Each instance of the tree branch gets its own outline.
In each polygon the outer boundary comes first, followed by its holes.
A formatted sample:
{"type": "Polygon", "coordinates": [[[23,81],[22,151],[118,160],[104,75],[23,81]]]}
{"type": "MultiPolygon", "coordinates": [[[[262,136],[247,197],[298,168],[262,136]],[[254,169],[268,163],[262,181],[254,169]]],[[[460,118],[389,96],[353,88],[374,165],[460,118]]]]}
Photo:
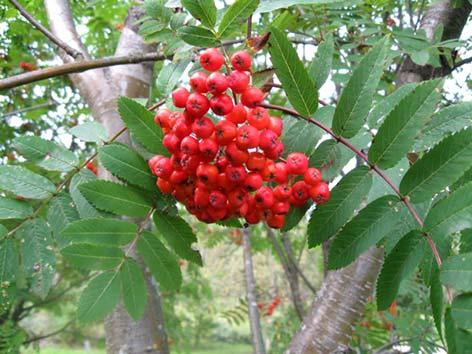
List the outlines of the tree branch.
{"type": "MultiPolygon", "coordinates": [[[[391,188],[405,205],[417,223],[422,229],[424,222],[414,208],[408,197],[403,195],[393,181],[376,165],[370,162],[366,154],[351,144],[348,140],[341,136],[336,135],[331,129],[320,122],[310,117],[306,117],[300,114],[296,111],[292,109],[272,104],[261,103],[259,106],[269,109],[279,110],[280,111],[301,119],[305,120],[312,124],[316,125],[327,133],[337,141],[355,153],[360,158],[366,162],[368,166],[380,176],[391,188]]],[[[440,255],[434,242],[427,233],[423,233],[428,242],[434,255],[437,264],[441,268],[442,262],[440,255]]]]}
{"type": "Polygon", "coordinates": [[[145,54],[134,54],[123,56],[115,56],[98,59],[82,60],[57,66],[21,74],[0,80],[0,90],[8,89],[57,76],[82,72],[92,69],[121,65],[133,64],[152,61],[158,61],[172,58],[172,56],[167,56],[157,53],[149,53],[145,54]]]}
{"type": "Polygon", "coordinates": [[[24,345],[37,341],[51,337],[61,333],[67,329],[75,320],[71,320],[62,327],[59,329],[50,333],[43,335],[33,337],[28,339],[23,342],[24,345]]]}
{"type": "Polygon", "coordinates": [[[83,57],[81,52],[71,47],[63,41],[58,38],[46,28],[27,11],[17,0],[9,0],[10,2],[28,21],[33,26],[41,32],[50,40],[69,55],[74,58],[83,57]]]}

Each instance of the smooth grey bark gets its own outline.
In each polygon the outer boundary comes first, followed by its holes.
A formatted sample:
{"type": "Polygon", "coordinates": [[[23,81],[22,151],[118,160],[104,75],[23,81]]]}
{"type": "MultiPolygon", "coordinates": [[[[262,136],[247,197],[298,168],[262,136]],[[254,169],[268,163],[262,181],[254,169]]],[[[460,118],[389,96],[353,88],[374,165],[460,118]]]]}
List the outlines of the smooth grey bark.
{"type": "Polygon", "coordinates": [[[280,244],[272,230],[269,228],[267,228],[267,235],[275,250],[280,261],[290,288],[290,292],[293,305],[297,314],[302,322],[305,311],[304,309],[300,291],[299,279],[297,271],[293,267],[290,262],[287,258],[280,244]]]}
{"type": "MultiPolygon", "coordinates": [[[[327,273],[321,289],[301,327],[292,339],[287,354],[314,354],[343,353],[349,352],[349,346],[355,323],[361,319],[367,299],[372,294],[375,282],[383,261],[383,249],[372,247],[352,264],[345,268],[327,273]]],[[[451,5],[451,1],[434,2],[427,10],[421,22],[421,26],[430,38],[439,24],[444,26],[443,39],[459,38],[464,26],[471,11],[471,4],[467,1],[463,1],[461,6],[455,8],[451,5]]],[[[419,82],[450,73],[450,70],[446,63],[440,68],[435,69],[430,66],[419,66],[413,63],[410,58],[406,58],[399,67],[396,79],[397,86],[412,82],[419,82]]],[[[329,243],[325,248],[329,248],[329,243]]]]}
{"type": "MultiPolygon", "coordinates": [[[[124,126],[117,109],[117,101],[120,95],[131,97],[148,97],[149,89],[152,77],[152,64],[139,64],[125,65],[111,69],[107,68],[91,70],[82,73],[70,75],[71,81],[91,110],[92,116],[106,127],[109,136],[113,135],[124,126]]],[[[145,272],[148,294],[148,299],[143,317],[138,321],[134,321],[120,304],[105,321],[106,343],[108,353],[140,353],[165,354],[169,353],[167,338],[163,322],[163,314],[159,294],[152,281],[151,275],[140,261],[142,268],[145,272]]],[[[90,59],[90,55],[81,41],[75,27],[71,13],[70,5],[67,0],[44,0],[51,30],[56,36],[72,47],[80,51],[85,59],[90,59]]],[[[146,45],[139,35],[136,20],[145,14],[139,7],[131,7],[128,13],[116,51],[119,56],[137,52],[146,53],[153,51],[153,47],[146,45]]],[[[123,143],[130,144],[129,134],[122,134],[118,140],[123,143]]],[[[60,55],[64,62],[71,62],[72,58],[60,50],[60,55]]],[[[111,178],[104,170],[100,169],[100,177],[111,178]]]]}
{"type": "Polygon", "coordinates": [[[244,267],[246,287],[246,295],[248,306],[249,318],[253,348],[254,354],[266,354],[260,319],[259,311],[258,309],[256,295],[256,285],[254,275],[250,235],[250,227],[242,229],[242,242],[244,261],[244,267]]]}

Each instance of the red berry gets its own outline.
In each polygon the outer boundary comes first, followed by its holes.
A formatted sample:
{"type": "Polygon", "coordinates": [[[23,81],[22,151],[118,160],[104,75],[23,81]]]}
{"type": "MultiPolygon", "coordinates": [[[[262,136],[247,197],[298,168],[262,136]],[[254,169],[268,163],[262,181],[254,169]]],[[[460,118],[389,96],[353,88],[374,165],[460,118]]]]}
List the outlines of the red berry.
{"type": "Polygon", "coordinates": [[[292,191],[291,187],[286,184],[280,184],[274,188],[274,195],[278,201],[285,201],[289,199],[291,195],[292,191]]]}
{"type": "MultiPolygon", "coordinates": [[[[194,174],[201,161],[200,157],[196,155],[191,155],[186,154],[182,155],[180,163],[183,170],[189,173],[194,174]]],[[[198,150],[198,146],[197,144],[197,148],[198,150]]]]}
{"type": "Polygon", "coordinates": [[[267,208],[269,208],[274,204],[275,200],[272,189],[271,188],[267,186],[263,186],[256,191],[255,198],[256,203],[262,207],[267,208]]]}
{"type": "Polygon", "coordinates": [[[199,93],[192,93],[188,98],[185,107],[188,112],[192,115],[196,117],[200,117],[204,115],[209,109],[210,105],[209,101],[207,97],[199,93]]]}
{"type": "Polygon", "coordinates": [[[215,72],[209,75],[206,83],[208,91],[213,94],[218,94],[223,92],[227,90],[229,84],[228,80],[226,76],[219,72],[215,72]]]}
{"type": "Polygon", "coordinates": [[[187,136],[191,133],[191,129],[189,125],[187,123],[184,118],[179,118],[174,125],[172,129],[172,131],[175,135],[181,139],[187,136]]]}
{"type": "Polygon", "coordinates": [[[155,123],[159,125],[164,128],[170,128],[169,123],[169,118],[171,114],[171,111],[167,109],[160,109],[156,114],[154,118],[155,123]]]}
{"type": "Polygon", "coordinates": [[[295,174],[299,175],[303,174],[307,171],[308,167],[308,159],[306,155],[302,153],[298,152],[290,153],[287,157],[287,168],[289,173],[291,174],[295,174]]]}
{"type": "Polygon", "coordinates": [[[246,199],[247,192],[242,188],[240,187],[229,192],[228,197],[229,204],[234,207],[239,207],[243,204],[246,199]]]}
{"type": "Polygon", "coordinates": [[[273,148],[265,150],[264,151],[267,157],[273,160],[278,160],[282,154],[284,150],[284,146],[282,142],[279,140],[273,148]]]}
{"type": "Polygon", "coordinates": [[[285,201],[284,202],[278,201],[279,202],[275,202],[271,209],[272,213],[275,214],[280,215],[284,215],[288,214],[290,207],[290,206],[289,202],[285,201]]]}
{"type": "Polygon", "coordinates": [[[322,182],[322,177],[321,173],[318,169],[314,168],[308,168],[306,172],[304,174],[304,181],[308,184],[314,186],[321,182],[322,182]]]}
{"type": "Polygon", "coordinates": [[[209,191],[204,188],[197,187],[196,189],[195,187],[194,198],[194,202],[196,206],[202,208],[202,207],[206,207],[209,203],[209,195],[210,195],[209,191]]]}
{"type": "Polygon", "coordinates": [[[216,183],[219,174],[218,170],[215,166],[208,164],[200,164],[196,170],[196,174],[198,178],[202,183],[211,185],[216,183]]]}
{"type": "Polygon", "coordinates": [[[182,87],[175,89],[172,93],[172,98],[174,106],[180,108],[184,108],[186,105],[187,100],[190,94],[188,90],[183,87],[182,87]]]}
{"type": "Polygon", "coordinates": [[[279,162],[275,163],[274,179],[277,183],[282,184],[287,182],[288,180],[288,171],[287,164],[283,162],[279,162]]]}
{"type": "Polygon", "coordinates": [[[209,203],[213,208],[217,209],[221,209],[226,207],[227,200],[227,196],[223,193],[221,191],[215,190],[217,191],[212,191],[209,196],[209,203]]]}
{"type": "Polygon", "coordinates": [[[226,150],[226,154],[231,163],[235,165],[240,165],[244,163],[248,160],[249,154],[244,150],[239,149],[235,142],[231,142],[227,147],[226,150]]]}
{"type": "Polygon", "coordinates": [[[191,136],[187,136],[182,139],[180,146],[181,151],[185,154],[193,155],[198,153],[199,151],[199,147],[198,140],[191,136]]]}
{"type": "MultiPolygon", "coordinates": [[[[285,222],[285,215],[278,215],[274,214],[276,215],[272,215],[266,219],[267,225],[272,228],[279,229],[280,229],[284,226],[285,222]]],[[[270,316],[272,315],[274,308],[275,307],[272,307],[267,311],[267,315],[270,316]]]]}
{"type": "Polygon", "coordinates": [[[251,152],[248,159],[246,163],[246,166],[249,170],[254,171],[260,171],[264,169],[266,162],[266,160],[265,155],[259,152],[251,152]]]}
{"type": "Polygon", "coordinates": [[[238,104],[233,107],[233,109],[225,118],[230,121],[236,124],[244,123],[246,120],[247,116],[247,112],[245,107],[241,104],[238,104]]]}
{"type": "Polygon", "coordinates": [[[252,172],[247,175],[244,182],[244,187],[249,191],[254,191],[262,187],[263,181],[261,175],[257,173],[252,172]]]}
{"type": "MultiPolygon", "coordinates": [[[[155,155],[148,161],[148,165],[152,173],[155,174],[155,171],[156,165],[159,160],[165,156],[159,155],[155,155]]],[[[88,163],[87,166],[88,168],[88,163]]]]}
{"type": "Polygon", "coordinates": [[[215,140],[214,140],[210,138],[205,138],[207,139],[202,139],[199,143],[199,148],[201,155],[202,159],[205,161],[212,161],[215,157],[218,151],[219,147],[215,140]]]}
{"type": "Polygon", "coordinates": [[[260,131],[259,147],[264,150],[268,150],[276,148],[278,141],[278,137],[276,133],[271,130],[267,129],[266,129],[261,132],[260,131]]]}
{"type": "Polygon", "coordinates": [[[256,211],[252,211],[246,215],[245,214],[245,219],[248,224],[256,224],[260,222],[262,217],[261,213],[259,211],[255,210],[256,211]]]}
{"type": "Polygon", "coordinates": [[[226,176],[229,181],[236,184],[243,183],[245,179],[247,174],[245,168],[242,166],[238,166],[228,165],[225,170],[226,176]]]}
{"type": "Polygon", "coordinates": [[[228,78],[229,86],[234,93],[241,93],[245,91],[248,87],[250,82],[250,78],[249,77],[246,73],[239,71],[232,71],[229,76],[228,78]]]}
{"type": "Polygon", "coordinates": [[[221,116],[229,114],[233,109],[234,105],[233,104],[233,100],[228,95],[224,94],[218,94],[220,95],[213,96],[210,100],[210,106],[213,112],[216,114],[221,116]]]}
{"type": "Polygon", "coordinates": [[[170,176],[173,170],[172,164],[169,158],[165,157],[162,158],[158,160],[156,164],[155,171],[156,176],[160,177],[164,179],[168,179],[170,176]]]}
{"type": "Polygon", "coordinates": [[[310,187],[309,193],[314,202],[319,205],[324,203],[329,200],[330,196],[330,192],[328,184],[324,182],[322,182],[316,185],[311,188],[310,187]]]}
{"type": "Polygon", "coordinates": [[[230,143],[236,137],[238,130],[235,124],[227,120],[221,120],[216,124],[215,131],[216,139],[219,145],[226,145],[230,143]]]}
{"type": "Polygon", "coordinates": [[[281,119],[277,117],[270,117],[269,124],[269,129],[277,134],[277,136],[281,136],[283,129],[283,123],[281,119]]]}
{"type": "Polygon", "coordinates": [[[196,72],[190,77],[189,82],[190,85],[194,91],[200,93],[204,93],[208,92],[207,84],[207,80],[208,76],[203,72],[196,72]]]}
{"type": "Polygon", "coordinates": [[[257,129],[250,125],[244,125],[238,128],[238,134],[236,139],[236,143],[239,148],[243,149],[254,148],[258,146],[259,144],[259,133],[257,129]]]}
{"type": "Polygon", "coordinates": [[[270,118],[268,113],[266,109],[261,107],[256,107],[249,110],[247,117],[248,122],[253,126],[259,130],[265,129],[269,126],[270,118]]]}
{"type": "Polygon", "coordinates": [[[246,51],[238,51],[231,56],[231,63],[234,69],[235,69],[239,71],[246,71],[250,69],[251,65],[251,58],[250,54],[246,51]]]}
{"type": "Polygon", "coordinates": [[[254,87],[250,87],[244,91],[241,96],[241,100],[242,104],[248,107],[254,107],[264,99],[264,93],[258,88],[254,87]]]}
{"type": "Polygon", "coordinates": [[[229,164],[229,161],[227,157],[225,156],[221,156],[216,160],[215,165],[219,169],[220,173],[221,171],[225,171],[226,166],[229,164]]]}
{"type": "Polygon", "coordinates": [[[201,66],[205,69],[209,71],[215,71],[219,70],[224,63],[224,58],[222,54],[220,53],[218,49],[214,48],[209,48],[201,52],[199,60],[201,66]]]}
{"type": "Polygon", "coordinates": [[[158,178],[156,182],[157,187],[159,188],[162,193],[166,194],[170,194],[173,192],[174,188],[172,184],[166,180],[161,178],[158,178]]]}
{"type": "Polygon", "coordinates": [[[215,127],[212,121],[207,117],[201,117],[203,118],[196,119],[192,125],[192,131],[200,138],[207,138],[211,136],[213,134],[215,127]]]}
{"type": "Polygon", "coordinates": [[[309,190],[310,186],[303,181],[297,181],[292,187],[292,195],[293,197],[296,201],[304,204],[308,199],[310,197],[309,192],[309,190]]]}
{"type": "Polygon", "coordinates": [[[186,182],[189,176],[187,172],[180,170],[174,170],[171,175],[169,179],[170,182],[174,185],[178,185],[183,183],[186,182]]]}
{"type": "Polygon", "coordinates": [[[167,150],[172,153],[178,152],[180,148],[180,144],[181,140],[174,134],[166,134],[163,138],[162,143],[164,147],[166,147],[167,150]]]}

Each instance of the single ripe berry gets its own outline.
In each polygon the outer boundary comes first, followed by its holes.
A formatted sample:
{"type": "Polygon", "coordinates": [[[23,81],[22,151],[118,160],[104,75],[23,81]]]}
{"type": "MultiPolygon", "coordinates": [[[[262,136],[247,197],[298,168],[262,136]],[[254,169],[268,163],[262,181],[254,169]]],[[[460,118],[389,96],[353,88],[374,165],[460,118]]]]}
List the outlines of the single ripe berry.
{"type": "Polygon", "coordinates": [[[148,165],[153,174],[155,174],[155,170],[157,162],[162,158],[165,156],[159,155],[155,155],[148,161],[148,165]]]}
{"type": "Polygon", "coordinates": [[[321,182],[322,182],[322,177],[321,173],[318,169],[314,168],[308,168],[306,172],[304,174],[304,181],[308,184],[312,186],[314,186],[321,182]]]}
{"type": "Polygon", "coordinates": [[[270,150],[276,148],[278,141],[278,137],[276,133],[271,130],[267,129],[266,129],[261,132],[260,131],[259,147],[265,151],[266,150],[270,150]]]}
{"type": "MultiPolygon", "coordinates": [[[[183,170],[192,174],[193,175],[195,175],[195,172],[197,168],[200,164],[201,162],[201,158],[197,155],[193,155],[183,154],[181,158],[181,162],[180,163],[183,170]]],[[[198,146],[197,144],[197,148],[198,150],[198,146]]]]}
{"type": "Polygon", "coordinates": [[[286,184],[280,184],[274,188],[274,195],[277,200],[282,201],[286,201],[290,198],[292,190],[290,186],[286,184]]]}
{"type": "Polygon", "coordinates": [[[166,194],[170,194],[173,192],[174,188],[172,184],[168,181],[164,179],[159,177],[156,182],[157,187],[159,188],[162,193],[166,194]]]}
{"type": "Polygon", "coordinates": [[[238,134],[236,139],[236,143],[239,148],[242,149],[254,148],[258,146],[259,144],[259,132],[257,129],[250,125],[244,125],[238,128],[238,134]]]}
{"type": "Polygon", "coordinates": [[[270,118],[268,113],[266,109],[261,107],[256,107],[251,109],[250,109],[247,116],[247,120],[249,124],[253,126],[259,130],[263,130],[269,126],[270,118]]]}
{"type": "Polygon", "coordinates": [[[306,155],[302,153],[298,152],[290,153],[287,157],[287,168],[289,173],[291,174],[295,174],[299,175],[303,174],[307,171],[308,167],[308,159],[306,155]]]}
{"type": "Polygon", "coordinates": [[[239,187],[229,192],[228,197],[228,201],[230,205],[230,206],[238,208],[239,207],[245,202],[247,193],[242,187],[239,187]]]}
{"type": "Polygon", "coordinates": [[[226,151],[226,155],[229,161],[234,165],[240,165],[246,163],[248,159],[249,155],[247,151],[239,148],[234,141],[227,145],[226,151]]]}
{"type": "Polygon", "coordinates": [[[234,93],[239,93],[237,94],[244,92],[248,87],[250,82],[250,78],[249,77],[245,72],[239,71],[232,71],[229,76],[228,78],[229,86],[234,93]]]}
{"type": "Polygon", "coordinates": [[[273,160],[278,160],[282,154],[284,150],[284,146],[282,142],[279,140],[278,140],[275,146],[270,149],[264,151],[267,157],[273,160]]]}
{"type": "Polygon", "coordinates": [[[278,215],[284,215],[288,214],[290,207],[290,203],[286,201],[279,201],[275,202],[271,209],[272,213],[278,215]]]}
{"type": "Polygon", "coordinates": [[[289,175],[287,164],[283,162],[278,162],[276,163],[275,164],[274,179],[277,183],[282,184],[287,182],[288,180],[288,173],[289,175]]]}
{"type": "Polygon", "coordinates": [[[196,189],[195,187],[194,198],[194,202],[197,207],[206,207],[209,203],[209,195],[210,195],[209,191],[204,188],[198,187],[196,189]]]}
{"type": "Polygon", "coordinates": [[[330,196],[330,193],[328,184],[324,182],[322,182],[312,187],[309,191],[310,196],[313,200],[315,203],[319,205],[324,203],[329,200],[330,196]]]}
{"type": "Polygon", "coordinates": [[[190,94],[187,100],[185,107],[187,112],[192,115],[196,117],[200,117],[204,115],[209,109],[210,105],[209,101],[207,97],[199,93],[194,93],[190,94]]]}
{"type": "Polygon", "coordinates": [[[171,111],[167,109],[160,109],[156,114],[154,118],[155,123],[162,127],[163,128],[170,128],[169,123],[169,118],[171,114],[171,111]]]}
{"type": "Polygon", "coordinates": [[[171,162],[169,158],[165,157],[162,158],[158,160],[155,166],[155,172],[156,176],[157,176],[164,179],[168,179],[173,171],[172,163],[171,162]]]}
{"type": "Polygon", "coordinates": [[[229,82],[227,77],[221,73],[219,72],[213,72],[213,73],[209,75],[206,83],[208,91],[209,92],[213,94],[219,94],[225,91],[226,91],[229,86],[229,82]]]}
{"type": "Polygon", "coordinates": [[[218,157],[215,163],[215,165],[219,170],[220,172],[225,171],[226,166],[228,166],[229,162],[228,158],[227,157],[223,155],[218,157]]]}
{"type": "Polygon", "coordinates": [[[249,191],[254,191],[262,187],[263,181],[261,175],[257,173],[253,172],[250,172],[246,177],[244,183],[244,187],[249,191]]]}
{"type": "Polygon", "coordinates": [[[208,164],[203,164],[199,165],[196,171],[196,175],[201,182],[205,184],[215,184],[217,180],[218,176],[218,170],[215,166],[208,164]]]}
{"type": "Polygon", "coordinates": [[[213,96],[210,100],[210,106],[213,112],[218,115],[223,116],[229,114],[233,109],[233,100],[228,95],[224,94],[218,94],[220,95],[213,96]]]}
{"type": "Polygon", "coordinates": [[[174,134],[166,134],[163,138],[162,143],[165,148],[171,153],[175,153],[179,151],[181,139],[179,138],[174,134]]]}
{"type": "Polygon", "coordinates": [[[264,98],[264,93],[258,88],[254,87],[250,87],[244,91],[241,96],[241,100],[242,104],[246,106],[251,108],[255,106],[261,102],[264,98]]]}
{"type": "Polygon", "coordinates": [[[223,193],[221,191],[215,190],[210,193],[209,198],[209,203],[213,208],[217,209],[221,209],[226,207],[227,200],[227,196],[223,193]]]}
{"type": "Polygon", "coordinates": [[[172,129],[172,131],[177,137],[181,139],[187,136],[191,133],[191,127],[189,126],[184,118],[179,118],[174,125],[172,129]]]}
{"type": "Polygon", "coordinates": [[[199,60],[201,66],[205,69],[212,72],[217,71],[219,70],[224,63],[224,58],[222,54],[220,53],[218,49],[214,48],[209,48],[201,52],[199,60]]]}
{"type": "Polygon", "coordinates": [[[243,183],[245,179],[247,174],[245,168],[241,166],[228,165],[225,170],[226,176],[229,181],[236,184],[243,183]]]}
{"type": "Polygon", "coordinates": [[[219,145],[227,145],[236,137],[237,133],[237,128],[235,124],[227,120],[222,120],[217,123],[215,127],[215,131],[216,139],[219,145]]]}
{"type": "Polygon", "coordinates": [[[211,136],[213,134],[215,127],[212,121],[207,117],[201,117],[203,118],[196,119],[192,125],[192,131],[200,138],[207,138],[211,136]]]}
{"type": "Polygon", "coordinates": [[[274,204],[275,200],[272,189],[271,188],[267,186],[263,186],[256,191],[255,198],[256,204],[264,208],[269,208],[274,204]]]}
{"type": "Polygon", "coordinates": [[[199,151],[199,145],[198,140],[191,136],[188,136],[183,138],[180,145],[180,149],[184,154],[193,155],[198,153],[199,151]]]}
{"type": "Polygon", "coordinates": [[[219,147],[215,140],[214,140],[210,138],[205,138],[207,139],[202,139],[199,143],[200,156],[201,156],[204,161],[211,161],[215,158],[218,151],[219,147]]]}
{"type": "Polygon", "coordinates": [[[171,174],[169,180],[173,185],[177,185],[182,184],[187,181],[188,177],[189,177],[188,173],[182,170],[174,170],[171,174]]]}
{"type": "Polygon", "coordinates": [[[307,184],[303,181],[297,181],[292,187],[292,195],[293,197],[296,201],[304,204],[308,199],[310,197],[309,192],[309,185],[307,184]]]}
{"type": "Polygon", "coordinates": [[[238,70],[239,71],[246,71],[250,69],[251,65],[251,58],[250,54],[246,51],[239,51],[234,53],[231,57],[231,63],[234,69],[238,70]]]}
{"type": "Polygon", "coordinates": [[[204,93],[208,92],[207,84],[207,80],[208,76],[203,72],[200,71],[195,73],[190,77],[189,82],[190,85],[192,89],[196,92],[200,93],[204,93]]]}
{"type": "MultiPolygon", "coordinates": [[[[275,229],[280,229],[284,226],[285,222],[285,215],[280,215],[274,214],[267,218],[266,221],[268,226],[275,229]]],[[[272,307],[272,311],[268,311],[268,315],[271,315],[273,311],[273,309],[272,307]]]]}
{"type": "Polygon", "coordinates": [[[183,87],[182,87],[175,89],[172,93],[172,98],[174,106],[179,108],[183,108],[186,106],[187,98],[188,100],[190,94],[188,90],[183,87]]]}
{"type": "Polygon", "coordinates": [[[264,169],[266,163],[266,159],[265,155],[259,152],[251,152],[248,159],[246,163],[246,167],[251,171],[260,171],[264,169]]]}
{"type": "Polygon", "coordinates": [[[270,117],[268,130],[269,129],[277,134],[277,136],[281,136],[283,128],[283,123],[281,119],[277,117],[270,117]]]}
{"type": "Polygon", "coordinates": [[[244,123],[246,121],[247,117],[247,112],[245,107],[241,104],[238,104],[233,107],[233,109],[225,118],[230,121],[236,124],[244,123]]]}

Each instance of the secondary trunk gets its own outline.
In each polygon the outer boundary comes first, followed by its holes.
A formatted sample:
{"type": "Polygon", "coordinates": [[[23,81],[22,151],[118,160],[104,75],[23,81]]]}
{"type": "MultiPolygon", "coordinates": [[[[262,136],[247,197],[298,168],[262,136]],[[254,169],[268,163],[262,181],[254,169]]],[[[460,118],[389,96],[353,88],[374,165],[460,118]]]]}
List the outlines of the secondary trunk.
{"type": "MultiPolygon", "coordinates": [[[[72,83],[79,91],[83,99],[90,107],[93,117],[105,126],[109,135],[113,135],[124,126],[117,110],[117,101],[120,95],[132,97],[147,97],[152,77],[152,64],[132,64],[111,69],[107,68],[92,70],[83,73],[70,75],[72,83]]],[[[148,294],[148,300],[143,317],[138,321],[134,321],[126,312],[122,306],[118,306],[105,322],[107,352],[111,354],[120,353],[140,353],[163,354],[169,353],[166,333],[164,328],[161,301],[150,272],[145,271],[148,294]]],[[[45,0],[45,5],[51,29],[53,33],[74,48],[80,50],[85,58],[91,58],[80,40],[74,25],[68,0],[45,0]]],[[[144,15],[143,10],[137,7],[132,7],[129,11],[116,51],[116,55],[124,55],[132,53],[144,53],[152,51],[153,47],[146,45],[143,40],[138,34],[137,20],[144,15]]],[[[129,144],[130,140],[128,134],[122,134],[118,141],[129,144]]],[[[62,52],[60,55],[64,62],[69,62],[73,59],[62,52]]],[[[110,178],[104,171],[100,171],[101,175],[110,178]]]]}

